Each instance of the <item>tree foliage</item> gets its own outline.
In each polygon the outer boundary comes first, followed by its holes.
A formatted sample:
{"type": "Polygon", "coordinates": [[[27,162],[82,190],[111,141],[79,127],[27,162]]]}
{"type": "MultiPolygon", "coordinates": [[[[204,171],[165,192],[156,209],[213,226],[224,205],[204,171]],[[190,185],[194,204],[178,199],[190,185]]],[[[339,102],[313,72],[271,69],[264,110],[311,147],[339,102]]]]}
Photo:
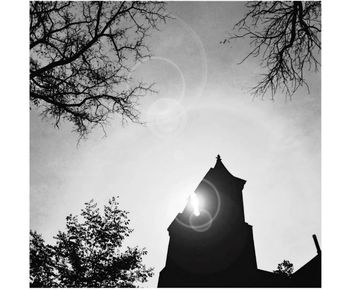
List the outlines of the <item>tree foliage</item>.
{"type": "Polygon", "coordinates": [[[50,245],[46,245],[44,241],[40,235],[36,232],[30,231],[30,275],[31,279],[30,283],[31,287],[36,287],[34,288],[43,287],[56,287],[57,285],[55,281],[56,279],[54,262],[53,257],[54,253],[54,249],[50,245]]]}
{"type": "Polygon", "coordinates": [[[283,260],[283,262],[279,264],[278,265],[277,270],[273,271],[276,274],[281,275],[285,277],[289,277],[293,274],[294,268],[293,264],[289,261],[287,260],[283,260]]]}
{"type": "Polygon", "coordinates": [[[266,71],[261,80],[251,89],[254,95],[265,95],[269,90],[273,97],[279,89],[290,97],[295,93],[298,88],[304,85],[309,89],[305,75],[305,71],[309,70],[318,71],[320,64],[319,56],[321,48],[321,42],[320,38],[321,30],[321,1],[253,1],[246,4],[248,11],[242,19],[234,25],[233,33],[222,42],[226,43],[233,39],[249,38],[252,49],[241,63],[250,57],[260,57],[262,66],[266,71]]]}
{"type": "Polygon", "coordinates": [[[30,287],[36,287],[110,287],[136,287],[138,282],[146,282],[153,274],[153,269],[147,268],[142,262],[142,256],[148,253],[145,249],[127,247],[124,251],[121,243],[132,231],[129,227],[129,221],[126,211],[119,209],[117,199],[113,197],[105,207],[102,214],[93,200],[85,204],[85,208],[81,212],[80,221],[78,216],[69,215],[66,219],[66,232],[59,231],[55,237],[56,245],[46,245],[41,236],[35,232],[30,231],[30,287]]]}
{"type": "Polygon", "coordinates": [[[132,81],[130,75],[132,67],[139,61],[150,56],[150,50],[146,43],[146,39],[152,30],[157,29],[160,22],[165,22],[168,17],[165,12],[165,6],[163,2],[149,1],[141,2],[115,1],[111,2],[99,1],[92,2],[80,1],[67,2],[55,1],[31,1],[30,6],[30,96],[31,104],[39,108],[44,117],[53,118],[57,127],[62,119],[73,122],[75,131],[84,136],[88,133],[97,125],[104,127],[111,115],[115,113],[122,117],[123,122],[129,120],[137,122],[139,113],[135,107],[139,97],[153,91],[152,86],[141,82],[132,81]]]}

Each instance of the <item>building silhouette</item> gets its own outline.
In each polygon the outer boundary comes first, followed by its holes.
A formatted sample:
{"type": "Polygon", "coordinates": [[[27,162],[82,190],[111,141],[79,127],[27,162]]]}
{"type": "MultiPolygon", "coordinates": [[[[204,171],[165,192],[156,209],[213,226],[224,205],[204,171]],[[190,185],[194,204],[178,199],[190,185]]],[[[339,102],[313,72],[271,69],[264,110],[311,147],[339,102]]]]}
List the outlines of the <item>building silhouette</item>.
{"type": "Polygon", "coordinates": [[[183,212],[178,214],[167,230],[170,235],[166,264],[159,276],[158,287],[321,287],[321,252],[315,235],[314,238],[317,249],[317,255],[309,262],[289,277],[258,269],[256,259],[252,226],[245,222],[242,191],[246,181],[234,176],[226,169],[218,154],[215,166],[209,170],[195,191],[195,195],[191,196],[183,212]]]}

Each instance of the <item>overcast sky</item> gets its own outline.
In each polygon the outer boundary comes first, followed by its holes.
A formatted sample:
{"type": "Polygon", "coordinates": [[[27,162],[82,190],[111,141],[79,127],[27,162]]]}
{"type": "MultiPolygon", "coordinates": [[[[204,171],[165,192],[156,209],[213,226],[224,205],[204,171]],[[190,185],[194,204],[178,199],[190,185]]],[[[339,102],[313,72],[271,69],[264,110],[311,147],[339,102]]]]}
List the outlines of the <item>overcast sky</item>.
{"type": "Polygon", "coordinates": [[[77,137],[69,124],[62,124],[59,130],[53,127],[50,121],[42,121],[35,110],[31,110],[31,164],[30,227],[43,234],[46,241],[50,242],[59,229],[63,230],[66,216],[71,213],[78,215],[85,202],[93,198],[102,206],[112,195],[119,195],[121,207],[130,212],[131,224],[135,231],[125,244],[145,246],[149,252],[143,261],[149,266],[155,267],[155,275],[147,285],[156,287],[159,271],[164,267],[168,243],[167,228],[178,212],[182,211],[188,197],[216,161],[215,157],[219,153],[226,168],[234,175],[247,181],[243,192],[246,221],[253,226],[253,230],[258,268],[271,271],[284,259],[289,259],[297,269],[317,254],[311,236],[316,233],[322,248],[320,211],[321,195],[320,172],[320,119],[321,115],[320,74],[310,75],[310,94],[301,88],[290,101],[280,94],[272,102],[267,95],[264,100],[252,98],[247,91],[258,79],[257,75],[261,70],[256,59],[249,59],[241,65],[236,64],[247,54],[249,47],[246,41],[233,42],[228,46],[222,46],[220,42],[233,25],[245,13],[243,3],[217,3],[169,2],[169,10],[176,18],[165,25],[149,39],[154,58],[148,62],[135,68],[134,77],[156,83],[159,94],[148,96],[140,101],[141,118],[147,125],[128,124],[123,127],[117,120],[107,127],[107,137],[100,131],[94,132],[77,146],[77,137]]]}

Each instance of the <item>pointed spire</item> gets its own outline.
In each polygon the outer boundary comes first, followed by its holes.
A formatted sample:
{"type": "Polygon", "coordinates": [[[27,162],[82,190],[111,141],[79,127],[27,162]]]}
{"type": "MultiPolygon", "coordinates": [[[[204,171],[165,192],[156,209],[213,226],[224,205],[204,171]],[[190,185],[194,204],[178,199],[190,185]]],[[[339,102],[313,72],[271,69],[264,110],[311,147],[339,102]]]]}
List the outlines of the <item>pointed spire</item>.
{"type": "Polygon", "coordinates": [[[216,158],[216,163],[213,169],[221,171],[220,175],[221,174],[224,173],[228,174],[227,176],[233,177],[235,179],[240,181],[242,185],[242,189],[246,181],[240,178],[238,178],[230,173],[227,169],[223,163],[220,155],[218,154],[216,158]]]}
{"type": "Polygon", "coordinates": [[[216,169],[218,167],[224,167],[223,162],[222,164],[221,156],[218,154],[216,158],[216,163],[215,165],[216,169]]]}

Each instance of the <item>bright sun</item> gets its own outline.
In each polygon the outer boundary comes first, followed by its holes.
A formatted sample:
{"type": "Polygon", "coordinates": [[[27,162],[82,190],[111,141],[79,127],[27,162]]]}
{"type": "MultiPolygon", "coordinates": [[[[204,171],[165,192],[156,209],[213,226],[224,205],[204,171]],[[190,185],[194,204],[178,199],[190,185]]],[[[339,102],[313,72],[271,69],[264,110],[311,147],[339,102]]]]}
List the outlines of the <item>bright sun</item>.
{"type": "Polygon", "coordinates": [[[192,193],[190,197],[190,201],[193,209],[193,212],[195,216],[199,216],[200,214],[199,205],[199,201],[197,195],[194,193],[192,193]]]}

